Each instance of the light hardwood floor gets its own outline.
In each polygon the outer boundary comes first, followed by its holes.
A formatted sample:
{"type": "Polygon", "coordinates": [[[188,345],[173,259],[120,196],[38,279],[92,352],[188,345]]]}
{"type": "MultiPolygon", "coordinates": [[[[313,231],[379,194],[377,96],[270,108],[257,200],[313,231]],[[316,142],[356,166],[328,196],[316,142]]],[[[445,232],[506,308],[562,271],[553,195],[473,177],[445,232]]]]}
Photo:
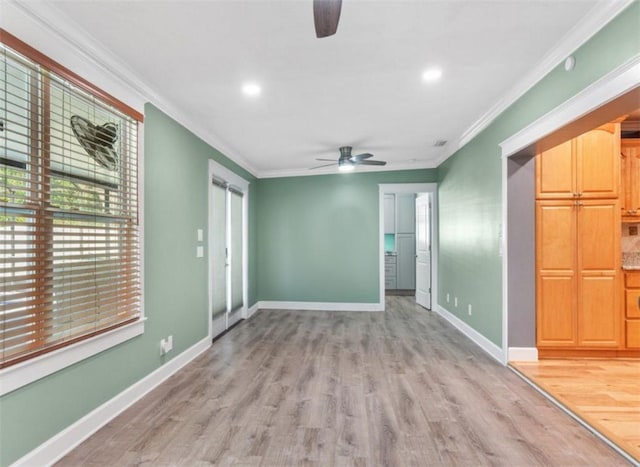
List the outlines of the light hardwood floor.
{"type": "Polygon", "coordinates": [[[62,460],[58,465],[162,465],[329,466],[333,465],[388,466],[490,465],[511,466],[605,466],[628,465],[619,455],[535,391],[510,370],[498,364],[435,313],[421,310],[410,297],[388,297],[386,313],[260,311],[215,342],[214,346],[91,437],[62,460]]]}
{"type": "Polygon", "coordinates": [[[511,365],[575,414],[625,451],[640,463],[640,360],[608,359],[553,359],[534,362],[510,362],[511,365]]]}

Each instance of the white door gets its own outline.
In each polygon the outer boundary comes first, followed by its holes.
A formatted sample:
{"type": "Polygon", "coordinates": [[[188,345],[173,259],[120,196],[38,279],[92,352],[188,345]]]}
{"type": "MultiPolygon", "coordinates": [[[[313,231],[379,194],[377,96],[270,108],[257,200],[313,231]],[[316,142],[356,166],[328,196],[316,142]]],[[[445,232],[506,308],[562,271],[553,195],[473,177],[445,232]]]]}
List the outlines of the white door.
{"type": "Polygon", "coordinates": [[[245,307],[244,298],[245,294],[244,273],[244,224],[243,191],[231,185],[224,180],[213,176],[211,192],[211,247],[210,266],[212,281],[212,337],[215,337],[243,318],[245,307]]]}
{"type": "Polygon", "coordinates": [[[416,199],[416,303],[428,309],[431,309],[431,252],[430,217],[430,194],[422,193],[416,199]]]}

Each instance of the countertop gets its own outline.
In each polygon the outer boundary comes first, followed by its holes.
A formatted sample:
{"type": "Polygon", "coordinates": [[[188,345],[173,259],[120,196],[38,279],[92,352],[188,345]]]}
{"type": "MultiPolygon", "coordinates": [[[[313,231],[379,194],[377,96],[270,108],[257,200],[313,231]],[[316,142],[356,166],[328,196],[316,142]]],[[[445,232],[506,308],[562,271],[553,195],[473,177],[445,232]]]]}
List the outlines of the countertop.
{"type": "Polygon", "coordinates": [[[622,252],[622,270],[640,270],[640,252],[622,252]]]}

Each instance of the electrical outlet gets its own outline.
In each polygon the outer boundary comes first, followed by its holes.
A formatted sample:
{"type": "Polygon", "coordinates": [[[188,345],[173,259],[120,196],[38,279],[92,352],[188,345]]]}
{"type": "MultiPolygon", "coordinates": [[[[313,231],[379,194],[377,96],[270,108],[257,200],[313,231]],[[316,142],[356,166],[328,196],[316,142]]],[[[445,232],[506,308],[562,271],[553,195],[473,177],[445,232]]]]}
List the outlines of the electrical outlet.
{"type": "Polygon", "coordinates": [[[165,355],[167,353],[172,350],[173,346],[172,334],[166,339],[161,339],[160,344],[160,349],[161,355],[165,355]]]}
{"type": "Polygon", "coordinates": [[[458,298],[456,297],[454,297],[454,306],[457,307],[458,305],[458,298]]]}
{"type": "Polygon", "coordinates": [[[446,295],[446,300],[448,304],[450,301],[450,295],[448,292],[446,295]]]}
{"type": "Polygon", "coordinates": [[[472,306],[470,303],[468,306],[468,315],[471,316],[472,314],[472,306]]]}

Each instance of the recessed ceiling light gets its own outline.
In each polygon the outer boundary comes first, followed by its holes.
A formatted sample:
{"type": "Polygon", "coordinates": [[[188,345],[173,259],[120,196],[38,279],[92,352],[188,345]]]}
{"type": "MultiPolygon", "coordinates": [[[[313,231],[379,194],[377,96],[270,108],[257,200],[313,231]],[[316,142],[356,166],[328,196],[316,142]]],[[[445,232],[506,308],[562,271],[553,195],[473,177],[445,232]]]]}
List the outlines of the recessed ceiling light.
{"type": "Polygon", "coordinates": [[[442,76],[442,70],[439,68],[429,68],[423,72],[422,77],[423,81],[428,83],[432,83],[438,81],[442,76]]]}
{"type": "Polygon", "coordinates": [[[250,97],[256,97],[260,95],[261,93],[261,88],[257,83],[251,82],[246,82],[242,87],[242,91],[245,96],[250,97]]]}

